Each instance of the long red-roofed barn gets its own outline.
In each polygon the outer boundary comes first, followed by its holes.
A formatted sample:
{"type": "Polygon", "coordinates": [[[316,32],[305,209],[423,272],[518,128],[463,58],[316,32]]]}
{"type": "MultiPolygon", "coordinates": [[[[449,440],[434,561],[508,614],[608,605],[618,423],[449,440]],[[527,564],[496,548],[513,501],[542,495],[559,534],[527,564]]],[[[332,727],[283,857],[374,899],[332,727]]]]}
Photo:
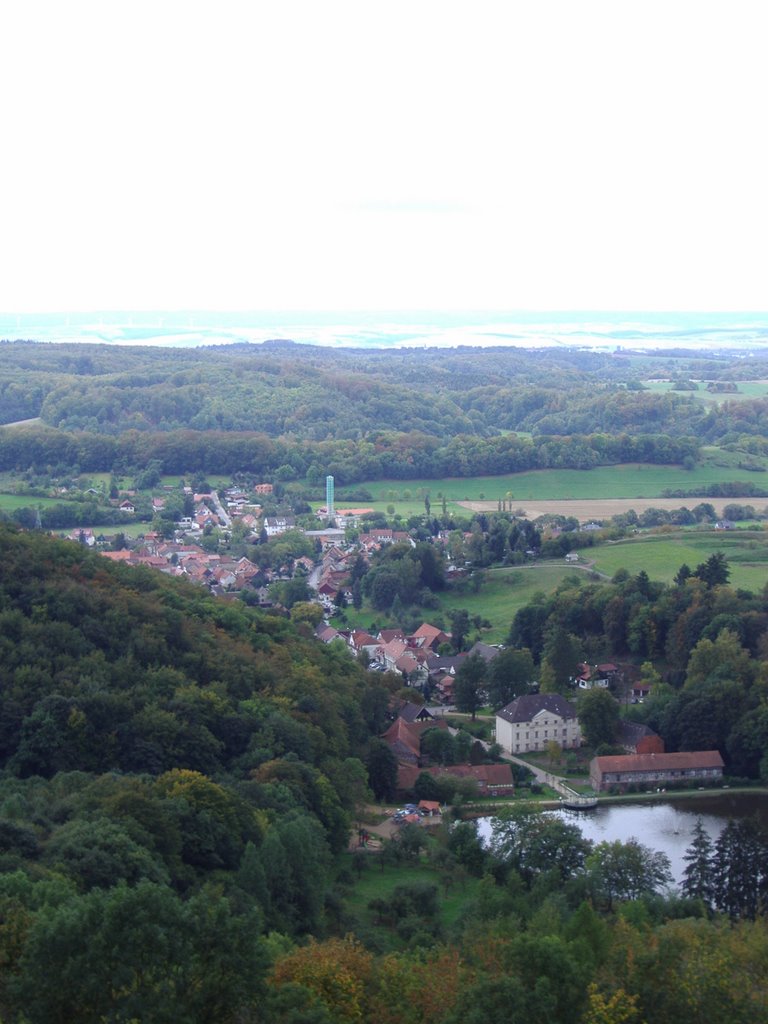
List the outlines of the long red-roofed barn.
{"type": "Polygon", "coordinates": [[[670,753],[653,753],[594,757],[590,763],[590,780],[593,788],[597,792],[612,788],[624,789],[631,784],[637,786],[656,786],[660,783],[676,783],[688,781],[711,783],[722,777],[724,764],[720,753],[716,750],[670,753]]]}

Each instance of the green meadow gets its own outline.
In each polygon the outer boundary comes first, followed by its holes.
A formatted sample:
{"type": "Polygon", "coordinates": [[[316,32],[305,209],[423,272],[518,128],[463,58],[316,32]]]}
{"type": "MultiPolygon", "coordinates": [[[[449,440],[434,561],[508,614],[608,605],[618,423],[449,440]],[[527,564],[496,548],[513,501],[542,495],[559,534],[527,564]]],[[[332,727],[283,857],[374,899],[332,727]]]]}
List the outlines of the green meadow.
{"type": "Polygon", "coordinates": [[[697,391],[679,391],[674,388],[671,380],[648,380],[643,382],[647,390],[657,393],[672,393],[677,395],[688,396],[700,401],[711,404],[720,404],[725,401],[737,401],[765,397],[768,393],[768,380],[733,381],[738,391],[717,393],[708,391],[706,381],[697,380],[698,386],[697,391]]]}
{"type": "Polygon", "coordinates": [[[543,564],[485,570],[485,582],[476,594],[471,589],[450,591],[440,595],[442,609],[447,612],[453,609],[466,608],[471,617],[478,616],[491,622],[491,628],[482,631],[482,639],[488,643],[501,643],[506,639],[512,620],[519,609],[529,604],[537,593],[549,593],[554,590],[567,578],[575,578],[587,583],[587,573],[563,563],[541,563],[543,564]]]}
{"type": "MultiPolygon", "coordinates": [[[[468,584],[465,588],[439,592],[439,609],[424,609],[424,619],[428,621],[439,613],[447,622],[447,613],[453,609],[466,609],[472,617],[478,616],[489,621],[492,627],[482,630],[482,641],[489,643],[502,643],[506,639],[512,620],[519,609],[530,603],[537,593],[550,593],[567,578],[574,578],[587,583],[587,573],[563,563],[543,563],[517,567],[490,569],[484,571],[484,582],[476,593],[468,584]]],[[[369,630],[381,629],[394,624],[386,613],[373,611],[366,605],[358,612],[350,606],[345,611],[346,623],[334,619],[334,625],[369,630]]]]}
{"type": "MultiPolygon", "coordinates": [[[[433,513],[439,514],[443,496],[450,511],[457,511],[456,502],[506,499],[511,501],[604,498],[659,498],[666,489],[685,491],[731,481],[748,482],[768,490],[768,475],[738,466],[746,458],[743,454],[710,447],[702,449],[702,459],[691,471],[678,466],[663,466],[637,463],[598,467],[588,470],[558,469],[538,470],[500,476],[481,476],[462,478],[370,481],[360,485],[373,495],[371,502],[351,502],[344,499],[344,488],[339,489],[336,501],[338,507],[366,505],[382,512],[391,504],[397,514],[405,517],[424,513],[424,497],[428,493],[433,513]]],[[[750,457],[749,462],[768,470],[768,460],[750,457]]]]}
{"type": "Polygon", "coordinates": [[[755,592],[761,590],[768,581],[768,533],[756,530],[726,533],[682,531],[671,534],[648,534],[618,542],[598,546],[582,553],[594,562],[594,569],[610,577],[623,568],[633,575],[644,570],[651,579],[670,583],[682,564],[686,564],[692,569],[720,550],[727,558],[731,573],[729,582],[731,586],[755,592]]]}
{"type": "Polygon", "coordinates": [[[365,931],[375,931],[378,943],[387,950],[403,949],[404,941],[399,938],[395,929],[376,924],[376,915],[367,907],[373,899],[390,900],[396,887],[417,884],[433,884],[439,888],[438,911],[436,922],[442,931],[449,931],[457,921],[466,903],[476,895],[480,880],[464,874],[461,882],[451,886],[446,892],[441,886],[445,876],[424,861],[411,865],[381,867],[376,856],[361,855],[365,858],[364,869],[344,900],[346,910],[364,925],[365,931]]]}
{"type": "Polygon", "coordinates": [[[27,495],[18,495],[14,494],[0,493],[0,511],[8,513],[12,512],[18,508],[29,507],[35,508],[40,507],[47,507],[64,503],[64,498],[35,497],[27,495]]]}

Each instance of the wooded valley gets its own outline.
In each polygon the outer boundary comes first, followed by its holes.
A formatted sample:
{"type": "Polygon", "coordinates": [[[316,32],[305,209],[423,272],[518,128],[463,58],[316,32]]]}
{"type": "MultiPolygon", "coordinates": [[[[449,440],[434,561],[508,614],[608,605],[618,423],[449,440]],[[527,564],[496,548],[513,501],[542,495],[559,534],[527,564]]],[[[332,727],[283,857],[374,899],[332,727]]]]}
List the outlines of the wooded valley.
{"type": "MultiPolygon", "coordinates": [[[[281,342],[182,352],[83,345],[0,343],[0,469],[75,506],[83,474],[107,474],[95,508],[119,525],[120,481],[217,473],[247,489],[264,480],[266,511],[297,513],[296,528],[275,539],[232,528],[226,545],[259,573],[275,570],[274,605],[265,610],[251,588],[215,597],[206,587],[144,565],[119,564],[81,543],[48,537],[42,512],[0,522],[0,1019],[10,1024],[121,1021],[229,1024],[342,1024],[374,1018],[395,1024],[680,1024],[751,1024],[768,1016],[768,837],[760,821],[733,823],[715,845],[696,835],[682,886],[673,887],[666,858],[636,840],[590,843],[575,826],[540,809],[530,783],[490,803],[492,840],[484,843],[467,812],[468,787],[456,786],[437,826],[384,827],[394,808],[398,763],[382,737],[404,699],[420,696],[400,671],[378,671],[341,641],[321,643],[313,629],[324,616],[294,564],[321,558],[306,535],[327,474],[352,495],[362,482],[435,479],[635,463],[695,468],[714,442],[750,481],[733,484],[733,497],[759,494],[768,442],[768,398],[738,390],[768,378],[768,363],[689,353],[528,352],[516,349],[395,351],[328,350],[281,342]]],[[[576,665],[620,659],[648,695],[640,704],[596,692],[580,705],[590,753],[613,752],[618,719],[651,729],[673,751],[718,750],[726,763],[725,785],[760,793],[768,775],[768,588],[732,588],[728,558],[717,550],[660,581],[644,570],[566,577],[510,614],[496,660],[458,673],[457,711],[496,710],[522,693],[572,689],[576,665]]],[[[460,605],[491,569],[558,559],[654,526],[631,517],[597,537],[563,515],[537,525],[515,514],[511,498],[462,520],[426,490],[408,519],[370,512],[346,538],[351,548],[378,528],[385,540],[355,557],[332,615],[377,617],[392,632],[411,630],[429,604],[452,641],[445,656],[464,655],[485,626],[460,605]]],[[[165,491],[168,519],[146,515],[147,534],[172,538],[188,497],[179,483],[165,491]]],[[[714,512],[699,496],[674,525],[714,530],[714,512]]],[[[453,759],[434,728],[421,753],[453,759]]],[[[456,748],[469,749],[471,721],[459,722],[456,748]]],[[[221,551],[218,532],[208,532],[208,554],[221,551]]],[[[119,552],[129,541],[123,534],[101,548],[119,552]]]]}

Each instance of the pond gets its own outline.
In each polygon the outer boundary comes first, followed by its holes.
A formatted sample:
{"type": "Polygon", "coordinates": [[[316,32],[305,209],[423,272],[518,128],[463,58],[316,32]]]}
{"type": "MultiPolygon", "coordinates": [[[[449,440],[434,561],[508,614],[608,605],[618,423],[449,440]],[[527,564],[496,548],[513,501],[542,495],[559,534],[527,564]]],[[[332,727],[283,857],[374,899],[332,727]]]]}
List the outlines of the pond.
{"type": "MultiPolygon", "coordinates": [[[[673,876],[678,885],[682,878],[685,866],[684,855],[691,844],[697,820],[701,819],[704,827],[714,842],[730,818],[739,819],[757,814],[763,826],[768,829],[768,798],[763,794],[730,794],[722,792],[713,795],[677,798],[666,796],[658,801],[602,805],[591,811],[580,811],[557,810],[552,812],[579,826],[584,836],[595,842],[636,839],[649,848],[665,853],[669,858],[673,876]]],[[[491,830],[490,817],[479,820],[480,834],[490,839],[491,830]]]]}

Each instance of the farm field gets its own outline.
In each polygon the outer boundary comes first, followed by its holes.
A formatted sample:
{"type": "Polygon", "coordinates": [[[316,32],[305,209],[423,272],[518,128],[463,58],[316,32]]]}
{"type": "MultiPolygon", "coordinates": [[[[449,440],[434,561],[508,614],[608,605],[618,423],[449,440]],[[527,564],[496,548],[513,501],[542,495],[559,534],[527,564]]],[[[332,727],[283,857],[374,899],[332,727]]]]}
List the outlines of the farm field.
{"type": "Polygon", "coordinates": [[[63,504],[64,498],[52,498],[10,494],[0,492],[0,511],[8,513],[12,512],[18,508],[29,507],[35,508],[40,507],[46,507],[63,504]]]}
{"type": "Polygon", "coordinates": [[[648,391],[659,393],[673,393],[677,395],[689,395],[695,399],[711,404],[720,404],[725,401],[737,401],[765,397],[768,393],[768,380],[733,381],[739,390],[729,393],[713,393],[708,391],[706,382],[697,381],[700,388],[696,391],[679,391],[674,389],[671,381],[650,380],[643,382],[648,391]]]}
{"type": "Polygon", "coordinates": [[[644,570],[651,579],[669,583],[683,563],[693,569],[715,552],[722,551],[728,560],[731,573],[729,585],[755,592],[762,589],[768,581],[768,535],[761,531],[736,531],[730,534],[709,532],[702,534],[681,531],[671,535],[652,534],[592,548],[583,554],[594,562],[594,569],[610,577],[620,569],[625,569],[632,575],[644,570]]]}
{"type": "MultiPolygon", "coordinates": [[[[740,467],[743,455],[711,448],[705,450],[702,462],[689,472],[680,466],[662,466],[646,464],[627,464],[583,470],[561,469],[538,470],[515,474],[464,478],[370,481],[360,485],[372,494],[373,501],[345,501],[341,487],[337,496],[337,507],[367,505],[384,512],[388,504],[394,505],[396,514],[406,516],[424,513],[424,495],[429,494],[433,513],[439,513],[443,495],[448,506],[462,503],[484,501],[488,509],[496,507],[499,499],[512,497],[513,506],[529,501],[658,498],[665,489],[687,490],[730,481],[741,481],[768,488],[768,476],[740,467]]],[[[675,499],[677,507],[710,499],[675,499]]],[[[765,466],[765,460],[751,458],[751,462],[765,466]]]]}
{"type": "MultiPolygon", "coordinates": [[[[735,502],[752,504],[759,512],[768,507],[768,498],[701,498],[601,499],[576,499],[522,501],[518,507],[528,519],[535,519],[543,515],[563,515],[576,518],[581,522],[587,522],[592,520],[605,521],[616,515],[624,514],[632,510],[639,514],[651,507],[670,511],[678,509],[682,506],[692,508],[700,502],[706,502],[712,505],[717,515],[722,517],[725,506],[735,502]]],[[[463,508],[476,512],[487,512],[496,511],[497,503],[485,501],[471,501],[459,503],[463,508]]]]}

